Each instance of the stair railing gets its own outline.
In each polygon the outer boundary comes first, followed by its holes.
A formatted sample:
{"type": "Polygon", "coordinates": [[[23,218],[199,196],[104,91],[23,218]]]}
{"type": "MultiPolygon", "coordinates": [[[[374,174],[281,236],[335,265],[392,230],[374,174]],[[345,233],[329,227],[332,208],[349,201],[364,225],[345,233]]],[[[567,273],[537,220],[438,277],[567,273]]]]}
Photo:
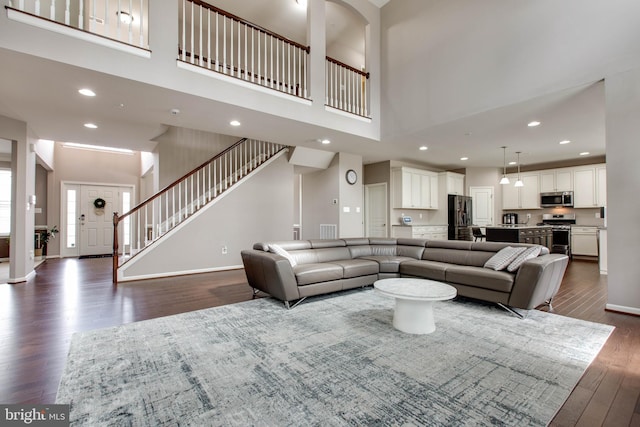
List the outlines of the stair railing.
{"type": "Polygon", "coordinates": [[[229,189],[258,167],[288,146],[244,138],[187,174],[172,183],[157,193],[122,215],[114,212],[113,221],[114,226],[113,245],[113,282],[117,284],[117,269],[126,262],[229,189]]]}

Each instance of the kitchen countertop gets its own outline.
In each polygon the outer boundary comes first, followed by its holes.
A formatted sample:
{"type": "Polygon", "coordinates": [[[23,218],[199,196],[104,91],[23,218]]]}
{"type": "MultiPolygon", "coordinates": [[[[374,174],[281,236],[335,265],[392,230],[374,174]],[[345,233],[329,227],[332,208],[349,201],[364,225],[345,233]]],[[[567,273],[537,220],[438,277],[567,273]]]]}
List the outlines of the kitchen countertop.
{"type": "Polygon", "coordinates": [[[498,224],[500,225],[490,226],[485,226],[482,228],[491,229],[531,229],[548,228],[552,228],[552,226],[548,225],[537,225],[517,224],[498,224]]]}
{"type": "Polygon", "coordinates": [[[404,227],[423,226],[445,226],[449,227],[448,226],[447,224],[419,224],[413,223],[408,225],[404,224],[392,224],[392,226],[397,227],[404,227]]]}

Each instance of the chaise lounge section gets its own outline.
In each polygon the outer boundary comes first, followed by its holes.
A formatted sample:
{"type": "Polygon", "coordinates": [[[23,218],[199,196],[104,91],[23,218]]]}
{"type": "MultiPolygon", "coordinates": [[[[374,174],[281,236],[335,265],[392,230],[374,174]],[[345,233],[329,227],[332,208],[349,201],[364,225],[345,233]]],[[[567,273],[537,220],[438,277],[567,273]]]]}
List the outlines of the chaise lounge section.
{"type": "Polygon", "coordinates": [[[293,307],[307,297],[371,285],[378,279],[401,277],[416,277],[440,281],[454,286],[460,296],[496,303],[518,315],[514,308],[529,310],[544,304],[550,304],[560,285],[569,260],[566,255],[549,253],[547,247],[539,247],[541,254],[525,261],[513,272],[486,268],[485,264],[501,250],[508,247],[530,248],[535,245],[510,243],[455,241],[436,241],[419,239],[389,238],[348,238],[344,239],[286,241],[255,243],[252,250],[243,250],[241,254],[248,281],[254,292],[263,291],[284,302],[287,308],[293,307]]]}

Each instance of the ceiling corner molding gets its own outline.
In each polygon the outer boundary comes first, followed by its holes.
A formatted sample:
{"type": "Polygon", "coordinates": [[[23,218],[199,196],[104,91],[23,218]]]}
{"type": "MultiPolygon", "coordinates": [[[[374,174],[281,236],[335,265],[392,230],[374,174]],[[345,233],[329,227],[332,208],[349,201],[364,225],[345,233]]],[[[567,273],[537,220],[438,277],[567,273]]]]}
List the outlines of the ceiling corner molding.
{"type": "Polygon", "coordinates": [[[380,8],[387,4],[390,0],[369,0],[371,3],[380,8]]]}

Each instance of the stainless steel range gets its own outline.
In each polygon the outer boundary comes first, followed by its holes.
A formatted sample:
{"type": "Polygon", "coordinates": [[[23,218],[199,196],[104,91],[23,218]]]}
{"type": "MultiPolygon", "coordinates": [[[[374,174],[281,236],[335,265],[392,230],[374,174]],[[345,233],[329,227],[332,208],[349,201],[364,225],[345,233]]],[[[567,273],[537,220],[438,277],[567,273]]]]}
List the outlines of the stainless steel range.
{"type": "Polygon", "coordinates": [[[542,221],[543,225],[552,225],[552,244],[551,253],[562,253],[571,256],[571,225],[576,224],[575,214],[543,214],[542,221]]]}

